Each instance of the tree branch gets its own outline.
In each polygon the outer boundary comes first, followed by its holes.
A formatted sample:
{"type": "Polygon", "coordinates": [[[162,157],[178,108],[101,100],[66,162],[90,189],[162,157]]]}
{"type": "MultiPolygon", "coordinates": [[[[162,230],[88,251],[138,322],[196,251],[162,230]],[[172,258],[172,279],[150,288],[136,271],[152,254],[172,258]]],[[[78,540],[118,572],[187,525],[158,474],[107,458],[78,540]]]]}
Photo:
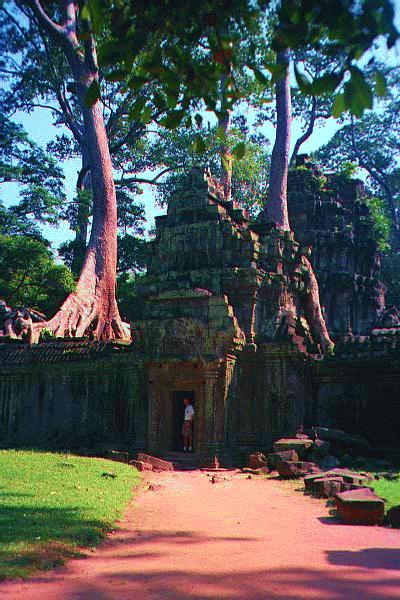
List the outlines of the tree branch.
{"type": "Polygon", "coordinates": [[[53,40],[64,47],[69,53],[74,52],[79,46],[74,29],[71,25],[71,8],[74,6],[72,0],[64,0],[63,4],[65,19],[63,26],[57,23],[51,19],[42,6],[40,0],[22,0],[22,2],[31,8],[39,23],[47,32],[53,40]]]}
{"type": "Polygon", "coordinates": [[[385,180],[385,176],[383,172],[379,170],[376,166],[369,164],[362,156],[359,150],[356,142],[355,133],[354,117],[351,115],[351,124],[350,128],[352,148],[357,159],[360,167],[364,168],[375,181],[382,187],[385,192],[391,214],[393,227],[398,232],[399,228],[399,224],[397,212],[392,191],[390,187],[385,180]]]}
{"type": "Polygon", "coordinates": [[[158,182],[158,179],[168,172],[184,168],[185,165],[178,165],[174,167],[168,167],[164,169],[159,173],[151,180],[143,178],[135,177],[128,178],[124,178],[120,180],[116,180],[115,183],[117,185],[125,185],[133,183],[138,183],[154,185],[160,185],[160,182],[158,182]]]}
{"type": "Polygon", "coordinates": [[[317,98],[314,95],[312,98],[312,106],[311,110],[309,123],[307,128],[305,132],[298,138],[295,144],[294,149],[290,160],[290,164],[292,167],[295,163],[300,148],[303,143],[309,139],[313,132],[316,119],[317,98]]]}

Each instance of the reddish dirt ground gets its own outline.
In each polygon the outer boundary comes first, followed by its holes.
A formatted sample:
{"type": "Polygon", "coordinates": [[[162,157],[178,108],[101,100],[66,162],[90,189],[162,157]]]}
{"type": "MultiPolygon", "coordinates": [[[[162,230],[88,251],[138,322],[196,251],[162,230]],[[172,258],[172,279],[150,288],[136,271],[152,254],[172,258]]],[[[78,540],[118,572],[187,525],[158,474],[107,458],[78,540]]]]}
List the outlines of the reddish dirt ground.
{"type": "Polygon", "coordinates": [[[0,586],[0,597],[15,600],[134,600],[166,600],[233,599],[237,600],[348,599],[378,600],[400,598],[400,531],[385,528],[341,525],[331,517],[324,501],[308,498],[295,489],[299,485],[229,473],[221,474],[222,481],[212,484],[206,472],[165,473],[151,476],[153,483],[163,485],[161,489],[142,491],[129,508],[120,529],[87,558],[72,561],[66,569],[41,576],[29,582],[6,583],[0,586]]]}

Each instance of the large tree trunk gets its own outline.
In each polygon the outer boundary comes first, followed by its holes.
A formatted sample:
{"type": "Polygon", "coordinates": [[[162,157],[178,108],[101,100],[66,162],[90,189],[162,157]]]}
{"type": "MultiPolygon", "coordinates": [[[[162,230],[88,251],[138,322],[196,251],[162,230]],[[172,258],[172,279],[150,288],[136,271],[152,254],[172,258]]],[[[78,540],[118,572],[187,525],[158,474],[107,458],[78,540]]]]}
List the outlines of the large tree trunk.
{"type": "MultiPolygon", "coordinates": [[[[223,136],[223,141],[220,147],[221,167],[221,180],[224,190],[224,196],[225,200],[230,201],[232,192],[232,163],[233,159],[228,142],[228,135],[230,130],[231,112],[228,110],[218,118],[218,126],[223,136]]],[[[224,90],[228,76],[227,74],[223,74],[221,81],[222,96],[224,94],[224,90]]]]}
{"type": "Polygon", "coordinates": [[[287,187],[289,156],[291,136],[291,124],[292,118],[289,67],[289,51],[285,50],[278,53],[277,62],[285,68],[284,76],[278,80],[275,87],[276,97],[277,124],[276,129],[276,136],[272,154],[269,190],[269,197],[264,210],[264,216],[266,220],[275,223],[278,228],[284,230],[290,230],[287,205],[287,187]]]}
{"type": "MultiPolygon", "coordinates": [[[[83,53],[77,37],[77,15],[78,5],[72,0],[65,0],[59,5],[63,21],[61,26],[49,18],[38,0],[28,0],[42,26],[65,53],[73,75],[84,120],[85,140],[87,146],[93,193],[93,219],[91,233],[82,269],[74,292],[70,294],[54,317],[43,325],[57,336],[87,336],[97,339],[129,339],[128,326],[121,321],[116,300],[117,232],[117,203],[110,155],[106,130],[100,101],[96,100],[92,106],[87,105],[87,93],[91,85],[98,82],[98,72],[96,52],[93,37],[85,39],[83,53]]],[[[41,323],[36,329],[44,328],[41,323]]]]}
{"type": "Polygon", "coordinates": [[[78,275],[82,268],[86,251],[88,230],[89,228],[89,208],[85,192],[91,192],[90,179],[91,181],[89,159],[87,151],[84,147],[82,150],[82,166],[77,178],[77,199],[78,205],[76,217],[75,236],[73,244],[73,252],[71,264],[71,269],[74,275],[78,275]]]}
{"type": "MultiPolygon", "coordinates": [[[[276,84],[276,103],[277,117],[276,138],[272,154],[269,195],[262,217],[263,221],[274,222],[277,228],[286,231],[290,231],[287,198],[287,188],[292,117],[291,106],[291,98],[289,68],[289,49],[278,53],[277,62],[284,66],[284,75],[276,84]]],[[[330,338],[321,309],[318,284],[311,264],[304,255],[301,262],[307,273],[307,279],[308,291],[303,306],[306,318],[314,341],[319,344],[323,353],[329,352],[334,345],[330,338]]]]}
{"type": "Polygon", "coordinates": [[[91,233],[81,273],[77,285],[76,291],[69,296],[55,316],[45,326],[58,335],[89,336],[100,339],[127,339],[128,333],[120,317],[115,297],[117,257],[117,209],[115,188],[107,136],[101,106],[99,100],[90,108],[85,105],[85,96],[92,78],[75,66],[74,73],[76,81],[80,81],[80,89],[79,96],[84,116],[84,121],[91,171],[93,198],[93,220],[91,233]]]}

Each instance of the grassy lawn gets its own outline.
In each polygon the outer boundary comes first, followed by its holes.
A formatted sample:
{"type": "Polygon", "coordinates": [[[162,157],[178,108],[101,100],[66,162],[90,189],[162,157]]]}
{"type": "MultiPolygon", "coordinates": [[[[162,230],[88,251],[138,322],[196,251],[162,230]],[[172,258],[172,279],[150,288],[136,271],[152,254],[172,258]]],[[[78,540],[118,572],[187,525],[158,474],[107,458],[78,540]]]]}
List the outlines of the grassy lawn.
{"type": "Polygon", "coordinates": [[[124,464],[101,459],[87,458],[63,454],[28,451],[1,450],[0,455],[0,579],[15,577],[28,577],[40,570],[52,568],[79,554],[80,547],[93,547],[106,532],[111,530],[122,513],[132,495],[132,488],[139,483],[139,475],[136,469],[124,464]]]}
{"type": "Polygon", "coordinates": [[[393,481],[387,480],[382,478],[378,480],[373,481],[370,485],[374,489],[375,493],[381,497],[386,499],[387,503],[385,504],[386,510],[390,509],[391,507],[396,505],[400,505],[400,479],[393,481]]]}

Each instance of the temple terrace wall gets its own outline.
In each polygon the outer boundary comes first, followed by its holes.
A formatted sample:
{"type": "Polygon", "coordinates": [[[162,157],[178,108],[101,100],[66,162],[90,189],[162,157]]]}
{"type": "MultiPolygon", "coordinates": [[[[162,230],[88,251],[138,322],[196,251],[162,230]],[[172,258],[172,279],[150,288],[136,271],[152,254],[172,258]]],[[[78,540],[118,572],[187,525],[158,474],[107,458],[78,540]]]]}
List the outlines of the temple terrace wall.
{"type": "Polygon", "coordinates": [[[83,448],[100,450],[105,447],[134,448],[143,449],[146,445],[147,425],[146,404],[141,391],[144,387],[141,381],[142,372],[141,365],[134,361],[129,348],[122,345],[79,341],[50,341],[31,346],[22,342],[0,344],[0,442],[1,446],[78,449],[83,448]]]}

